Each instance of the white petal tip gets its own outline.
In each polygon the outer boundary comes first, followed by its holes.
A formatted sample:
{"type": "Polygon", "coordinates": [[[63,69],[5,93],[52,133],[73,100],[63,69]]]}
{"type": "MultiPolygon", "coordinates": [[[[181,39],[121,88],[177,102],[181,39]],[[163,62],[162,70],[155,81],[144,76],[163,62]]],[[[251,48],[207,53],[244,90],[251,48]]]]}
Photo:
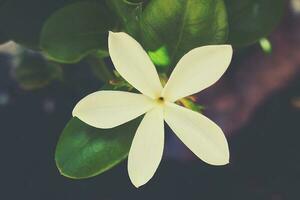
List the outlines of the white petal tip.
{"type": "Polygon", "coordinates": [[[115,37],[121,34],[124,34],[124,32],[115,32],[109,31],[109,38],[115,37]]]}
{"type": "Polygon", "coordinates": [[[72,113],[72,117],[77,117],[78,112],[77,111],[77,105],[76,105],[73,110],[72,113]]]}
{"type": "Polygon", "coordinates": [[[216,166],[224,166],[229,164],[230,163],[229,160],[222,160],[224,161],[220,161],[214,164],[216,166]]]}
{"type": "Polygon", "coordinates": [[[229,164],[230,162],[229,154],[225,155],[223,156],[225,157],[220,157],[219,159],[215,159],[213,160],[207,161],[208,164],[216,166],[223,166],[229,164]]]}
{"type": "Polygon", "coordinates": [[[109,31],[108,38],[109,44],[111,41],[112,40],[116,37],[117,33],[115,32],[109,31]]]}
{"type": "Polygon", "coordinates": [[[224,49],[225,49],[230,52],[231,55],[233,52],[233,47],[230,45],[223,45],[224,49]]]}
{"type": "Polygon", "coordinates": [[[222,52],[226,53],[224,54],[229,54],[231,58],[233,53],[233,49],[232,45],[228,44],[223,44],[225,45],[214,45],[212,46],[217,46],[219,48],[223,49],[222,52]]]}
{"type": "Polygon", "coordinates": [[[72,113],[72,117],[76,117],[82,121],[83,121],[85,120],[81,119],[80,115],[81,116],[80,112],[81,114],[81,112],[79,108],[80,107],[79,104],[80,103],[76,104],[76,105],[73,110],[72,113]]]}
{"type": "Polygon", "coordinates": [[[109,31],[109,36],[116,34],[114,33],[116,32],[109,31]]]}
{"type": "Polygon", "coordinates": [[[229,164],[229,161],[218,161],[216,162],[205,162],[208,164],[214,166],[224,166],[229,164]]]}
{"type": "Polygon", "coordinates": [[[221,45],[211,45],[211,47],[216,48],[216,47],[220,49],[221,51],[222,52],[226,54],[224,55],[228,54],[232,55],[233,53],[233,49],[232,45],[228,44],[225,44],[221,45]]]}
{"type": "Polygon", "coordinates": [[[129,172],[129,177],[131,181],[131,183],[135,186],[133,187],[139,188],[147,183],[149,180],[143,179],[140,178],[142,177],[134,177],[134,175],[131,175],[129,172]]]}
{"type": "Polygon", "coordinates": [[[139,188],[145,184],[146,183],[140,184],[142,183],[136,183],[131,180],[131,181],[135,188],[136,186],[137,190],[139,188]]]}

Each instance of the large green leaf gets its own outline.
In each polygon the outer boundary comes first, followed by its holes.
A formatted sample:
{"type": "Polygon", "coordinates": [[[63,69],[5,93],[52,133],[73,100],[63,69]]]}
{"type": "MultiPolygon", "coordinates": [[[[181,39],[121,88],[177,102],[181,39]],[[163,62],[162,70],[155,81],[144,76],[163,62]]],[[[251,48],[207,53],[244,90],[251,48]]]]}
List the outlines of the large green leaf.
{"type": "Polygon", "coordinates": [[[149,50],[155,52],[159,49],[167,48],[167,53],[170,59],[173,64],[187,52],[192,49],[203,45],[224,43],[227,39],[228,31],[226,9],[223,0],[163,0],[151,0],[148,4],[143,13],[141,21],[141,28],[144,46],[149,50]]]}
{"type": "Polygon", "coordinates": [[[226,5],[228,9],[229,25],[229,41],[235,46],[243,46],[248,45],[254,43],[263,37],[267,36],[276,26],[279,22],[282,16],[284,8],[284,0],[225,0],[226,5]]]}
{"type": "Polygon", "coordinates": [[[110,13],[108,11],[100,2],[88,1],[84,2],[77,2],[63,8],[56,12],[48,19],[43,28],[40,43],[42,48],[48,57],[59,62],[69,63],[73,63],[77,62],[91,52],[107,48],[107,37],[108,31],[114,24],[110,17],[110,13]]]}
{"type": "Polygon", "coordinates": [[[38,48],[39,38],[40,32],[44,22],[51,13],[60,7],[67,3],[75,0],[55,0],[50,1],[32,0],[4,0],[0,2],[0,21],[1,29],[9,38],[14,40],[19,43],[29,46],[29,47],[38,48]]]}
{"type": "Polygon", "coordinates": [[[127,157],[131,144],[134,135],[141,118],[139,118],[130,122],[112,129],[99,129],[89,126],[81,121],[77,118],[72,118],[64,129],[57,146],[55,157],[57,166],[61,174],[67,177],[78,179],[93,177],[113,167],[127,157]]]}
{"type": "Polygon", "coordinates": [[[22,55],[22,59],[20,63],[15,70],[15,73],[16,79],[22,88],[25,89],[29,90],[38,89],[46,86],[54,80],[61,80],[62,78],[62,72],[61,68],[58,64],[52,63],[47,61],[38,54],[32,53],[25,53],[22,55]]]}

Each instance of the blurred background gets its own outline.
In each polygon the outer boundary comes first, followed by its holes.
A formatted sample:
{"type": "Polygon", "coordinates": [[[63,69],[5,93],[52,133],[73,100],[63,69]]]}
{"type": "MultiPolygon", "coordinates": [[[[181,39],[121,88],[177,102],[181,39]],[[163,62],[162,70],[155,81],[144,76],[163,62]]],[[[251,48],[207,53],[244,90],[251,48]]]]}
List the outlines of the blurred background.
{"type": "MultiPolygon", "coordinates": [[[[197,158],[168,130],[164,158],[153,179],[139,190],[131,184],[127,173],[126,160],[106,173],[86,180],[72,180],[60,175],[54,160],[55,148],[59,137],[65,125],[71,117],[71,112],[76,102],[84,96],[99,89],[100,84],[94,72],[86,70],[84,61],[72,66],[64,65],[64,80],[60,78],[60,69],[55,69],[50,76],[44,72],[48,67],[37,72],[40,78],[37,83],[46,87],[36,88],[36,83],[29,79],[30,74],[20,68],[20,62],[26,65],[26,60],[19,61],[18,53],[25,51],[13,41],[0,45],[0,80],[1,162],[0,199],[7,199],[80,200],[155,199],[199,199],[212,200],[216,199],[241,200],[300,200],[300,61],[300,1],[294,0],[287,3],[284,16],[280,24],[268,39],[235,53],[234,59],[231,67],[217,84],[201,93],[197,98],[197,102],[205,106],[204,113],[220,125],[226,134],[229,142],[231,154],[231,162],[228,166],[220,167],[209,166],[197,158]]],[[[25,50],[30,57],[39,58],[39,54],[30,50],[25,50]]],[[[36,59],[35,62],[43,63],[43,60],[36,59]]]]}

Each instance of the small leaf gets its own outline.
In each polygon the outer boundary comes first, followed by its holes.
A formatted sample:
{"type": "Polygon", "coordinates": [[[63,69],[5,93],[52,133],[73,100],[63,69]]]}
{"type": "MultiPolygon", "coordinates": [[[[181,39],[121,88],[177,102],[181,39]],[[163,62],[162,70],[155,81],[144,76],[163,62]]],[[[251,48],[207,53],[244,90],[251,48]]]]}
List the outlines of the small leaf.
{"type": "Polygon", "coordinates": [[[260,38],[265,37],[270,34],[279,22],[282,17],[284,9],[284,0],[225,0],[226,5],[228,9],[229,25],[229,42],[235,46],[239,47],[242,46],[246,46],[257,42],[260,38]]]}
{"type": "Polygon", "coordinates": [[[16,80],[17,80],[22,88],[28,90],[38,89],[46,86],[54,80],[61,80],[62,78],[62,72],[61,67],[57,64],[48,62],[38,54],[27,54],[27,53],[23,55],[23,56],[19,66],[15,69],[16,80]]]}
{"type": "Polygon", "coordinates": [[[264,53],[269,54],[273,53],[272,52],[272,45],[270,41],[266,38],[261,38],[259,41],[259,43],[264,53]]]}
{"type": "Polygon", "coordinates": [[[107,49],[107,38],[108,30],[112,27],[113,23],[110,17],[108,10],[99,2],[89,1],[77,2],[63,8],[54,13],[47,21],[44,26],[42,31],[40,43],[41,47],[49,58],[59,62],[68,63],[75,63],[79,61],[84,57],[90,53],[105,49],[107,49]]]}
{"type": "Polygon", "coordinates": [[[180,99],[179,102],[181,104],[185,107],[192,110],[200,113],[203,112],[204,108],[205,110],[204,106],[200,105],[199,106],[196,102],[196,98],[195,100],[194,97],[185,97],[187,98],[180,99]]]}
{"type": "Polygon", "coordinates": [[[81,121],[77,118],[72,118],[64,129],[57,145],[55,157],[57,166],[61,174],[70,178],[79,179],[92,177],[104,172],[117,164],[127,157],[132,140],[140,120],[140,118],[134,120],[130,122],[112,129],[99,129],[89,126],[81,121]]]}
{"type": "Polygon", "coordinates": [[[167,48],[164,46],[161,47],[154,51],[148,51],[148,54],[152,61],[159,69],[161,68],[163,69],[170,65],[171,63],[168,52],[167,48]]]}
{"type": "Polygon", "coordinates": [[[223,0],[174,0],[153,0],[146,6],[141,19],[141,28],[144,47],[148,50],[155,51],[165,45],[169,53],[172,64],[176,63],[183,55],[193,48],[205,45],[224,43],[227,39],[227,33],[228,33],[226,9],[223,0]]]}

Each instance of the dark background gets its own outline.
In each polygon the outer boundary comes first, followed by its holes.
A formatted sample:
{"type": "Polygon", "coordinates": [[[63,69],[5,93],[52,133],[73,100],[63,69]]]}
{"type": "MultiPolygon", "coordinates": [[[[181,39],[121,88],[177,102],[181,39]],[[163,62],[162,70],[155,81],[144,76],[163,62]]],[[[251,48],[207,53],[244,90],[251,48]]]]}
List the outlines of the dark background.
{"type": "Polygon", "coordinates": [[[126,161],[109,171],[99,176],[85,180],[71,180],[60,175],[55,165],[54,158],[55,147],[60,134],[66,123],[70,119],[73,106],[81,97],[99,88],[99,82],[93,78],[91,72],[84,71],[84,62],[69,71],[66,65],[66,77],[69,81],[54,83],[47,87],[36,91],[27,91],[22,89],[15,80],[9,56],[4,54],[0,54],[0,115],[1,133],[0,148],[1,152],[0,177],[0,199],[65,200],[81,200],[154,199],[199,199],[212,200],[216,199],[241,200],[296,200],[300,199],[300,84],[300,18],[298,14],[289,10],[282,23],[270,38],[273,45],[273,51],[271,55],[264,54],[257,44],[236,56],[231,68],[217,85],[204,92],[199,98],[199,102],[207,105],[206,114],[219,123],[226,133],[229,141],[231,156],[231,163],[224,167],[217,167],[209,166],[198,159],[177,140],[171,133],[167,131],[168,138],[164,158],[154,178],[147,184],[138,190],[131,184],[127,174],[126,161]]]}

